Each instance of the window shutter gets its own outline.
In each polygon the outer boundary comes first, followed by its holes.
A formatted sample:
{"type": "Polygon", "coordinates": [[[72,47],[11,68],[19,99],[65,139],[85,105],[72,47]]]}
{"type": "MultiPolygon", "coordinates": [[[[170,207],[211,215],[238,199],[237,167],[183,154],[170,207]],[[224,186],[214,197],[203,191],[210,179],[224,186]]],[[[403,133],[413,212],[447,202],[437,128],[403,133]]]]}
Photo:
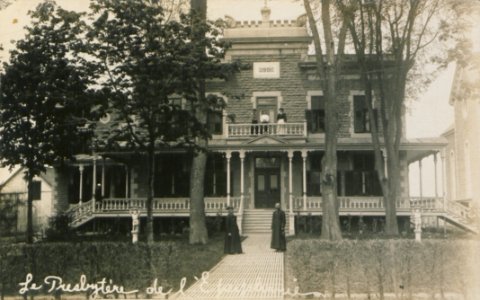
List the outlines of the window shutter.
{"type": "Polygon", "coordinates": [[[305,109],[305,119],[307,123],[307,132],[311,132],[312,130],[312,121],[313,123],[312,116],[312,111],[307,109],[306,111],[305,109]]]}
{"type": "Polygon", "coordinates": [[[30,191],[32,196],[32,200],[41,200],[41,181],[33,181],[31,187],[31,191],[30,191]]]}
{"type": "Polygon", "coordinates": [[[365,100],[364,96],[354,96],[353,100],[354,100],[354,130],[355,133],[360,133],[365,132],[364,123],[364,119],[365,117],[364,112],[365,104],[365,100]]]}

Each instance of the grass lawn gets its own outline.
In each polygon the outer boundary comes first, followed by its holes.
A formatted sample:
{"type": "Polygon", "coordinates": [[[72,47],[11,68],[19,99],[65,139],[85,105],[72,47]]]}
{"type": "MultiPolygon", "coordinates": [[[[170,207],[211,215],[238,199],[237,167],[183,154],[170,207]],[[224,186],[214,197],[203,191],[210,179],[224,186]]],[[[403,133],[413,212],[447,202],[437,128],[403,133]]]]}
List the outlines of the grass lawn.
{"type": "Polygon", "coordinates": [[[378,239],[346,240],[339,242],[322,241],[315,237],[302,236],[301,238],[293,238],[289,241],[285,258],[285,288],[294,291],[297,287],[299,293],[315,292],[324,299],[330,299],[335,294],[337,299],[361,299],[432,299],[435,295],[439,299],[480,299],[480,244],[479,240],[443,239],[425,239],[420,243],[410,239],[378,239]]]}

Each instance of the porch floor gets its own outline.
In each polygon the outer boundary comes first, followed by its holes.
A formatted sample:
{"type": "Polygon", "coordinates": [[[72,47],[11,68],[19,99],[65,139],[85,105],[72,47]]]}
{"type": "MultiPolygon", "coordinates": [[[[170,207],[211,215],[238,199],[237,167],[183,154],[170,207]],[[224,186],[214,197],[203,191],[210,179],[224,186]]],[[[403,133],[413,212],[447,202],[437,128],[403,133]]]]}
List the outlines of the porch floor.
{"type": "Polygon", "coordinates": [[[284,256],[282,252],[276,252],[270,248],[270,234],[251,234],[242,244],[244,254],[228,255],[223,258],[213,269],[209,271],[208,278],[203,283],[201,279],[185,291],[184,295],[175,299],[283,299],[284,287],[284,256]]]}

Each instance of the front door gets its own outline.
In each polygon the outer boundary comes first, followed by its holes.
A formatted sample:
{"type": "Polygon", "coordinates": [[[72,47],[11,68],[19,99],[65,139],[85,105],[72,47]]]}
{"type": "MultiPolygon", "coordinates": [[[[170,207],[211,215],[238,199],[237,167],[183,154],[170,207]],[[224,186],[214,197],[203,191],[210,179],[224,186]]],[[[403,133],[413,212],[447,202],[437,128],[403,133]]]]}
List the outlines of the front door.
{"type": "Polygon", "coordinates": [[[257,157],[255,160],[255,208],[274,208],[276,202],[280,202],[280,157],[257,157]]]}

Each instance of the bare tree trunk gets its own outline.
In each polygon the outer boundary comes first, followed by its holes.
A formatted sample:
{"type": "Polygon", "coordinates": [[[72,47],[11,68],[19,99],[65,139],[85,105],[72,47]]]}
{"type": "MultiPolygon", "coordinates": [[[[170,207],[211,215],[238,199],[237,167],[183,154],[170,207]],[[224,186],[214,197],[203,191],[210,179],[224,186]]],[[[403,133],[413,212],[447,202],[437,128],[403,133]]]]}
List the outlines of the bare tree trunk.
{"type": "Polygon", "coordinates": [[[204,180],[207,157],[207,153],[203,151],[198,151],[195,155],[192,162],[190,182],[191,183],[190,194],[190,199],[191,203],[190,210],[190,229],[189,240],[190,244],[206,244],[208,241],[208,234],[206,226],[205,208],[204,201],[204,180]]]}
{"type": "Polygon", "coordinates": [[[154,242],[153,225],[153,208],[154,188],[154,184],[155,162],[155,155],[154,146],[153,144],[148,148],[147,159],[148,159],[147,166],[147,178],[148,182],[147,203],[146,201],[147,211],[146,229],[147,243],[151,244],[154,242]]]}
{"type": "Polygon", "coordinates": [[[32,244],[33,242],[33,234],[34,236],[33,227],[33,196],[32,192],[33,184],[33,176],[28,170],[27,177],[27,185],[28,189],[27,194],[27,221],[26,236],[26,240],[27,244],[32,244]]]}
{"type": "MultiPolygon", "coordinates": [[[[338,240],[342,239],[338,211],[337,188],[337,132],[338,126],[337,121],[336,92],[337,71],[339,68],[335,60],[334,43],[332,34],[330,12],[330,1],[326,0],[322,2],[322,23],[324,32],[326,55],[326,61],[324,61],[320,37],[315,19],[310,4],[309,0],[304,0],[304,4],[312,33],[314,41],[317,70],[322,80],[324,80],[323,87],[325,98],[325,113],[326,117],[325,124],[325,153],[322,160],[322,210],[323,214],[322,219],[322,228],[321,239],[338,240]]],[[[344,43],[339,40],[339,47],[344,43]]]]}
{"type": "Polygon", "coordinates": [[[359,21],[358,25],[350,8],[340,2],[340,7],[347,22],[354,46],[359,66],[362,72],[361,76],[365,89],[366,102],[370,123],[372,142],[374,147],[375,167],[381,185],[385,210],[385,231],[387,235],[398,235],[398,226],[396,212],[396,205],[400,183],[399,150],[397,140],[399,141],[398,129],[401,129],[402,123],[398,123],[397,108],[392,106],[396,102],[398,97],[389,85],[385,72],[384,59],[382,45],[382,2],[375,6],[366,7],[358,5],[359,21]],[[377,108],[379,116],[375,115],[373,105],[373,92],[375,83],[378,88],[377,108]],[[386,163],[382,153],[382,142],[379,137],[383,136],[383,146],[386,156],[386,163]],[[381,121],[381,130],[377,123],[376,116],[381,121]],[[395,99],[391,99],[394,94],[395,99]],[[375,60],[370,59],[372,56],[375,60]]]}
{"type": "MultiPolygon", "coordinates": [[[[190,244],[206,244],[208,241],[208,234],[206,226],[206,222],[204,198],[204,182],[207,157],[207,152],[200,150],[196,150],[192,162],[190,180],[190,225],[189,240],[190,244]]],[[[195,114],[197,119],[202,125],[206,125],[207,119],[208,106],[205,100],[205,80],[202,78],[198,78],[197,106],[195,110],[195,114]]],[[[201,21],[206,21],[207,0],[191,0],[191,11],[199,14],[201,21]]],[[[198,146],[205,150],[208,146],[208,138],[200,138],[197,142],[198,146]]],[[[204,51],[204,49],[199,47],[196,51],[204,51]]],[[[202,39],[204,36],[198,36],[197,39],[202,39]]]]}

